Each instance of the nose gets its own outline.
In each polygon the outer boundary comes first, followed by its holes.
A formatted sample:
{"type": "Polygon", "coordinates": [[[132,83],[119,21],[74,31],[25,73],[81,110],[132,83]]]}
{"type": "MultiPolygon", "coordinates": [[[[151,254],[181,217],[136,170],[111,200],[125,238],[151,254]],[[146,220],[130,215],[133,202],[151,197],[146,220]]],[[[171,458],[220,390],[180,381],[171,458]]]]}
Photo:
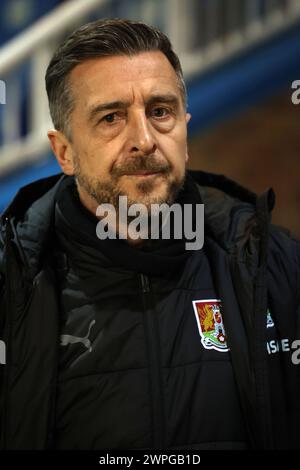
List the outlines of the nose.
{"type": "Polygon", "coordinates": [[[129,139],[130,153],[136,153],[136,152],[145,154],[145,155],[153,153],[156,149],[156,145],[151,127],[144,112],[140,112],[133,116],[132,115],[131,121],[129,127],[129,139]]]}

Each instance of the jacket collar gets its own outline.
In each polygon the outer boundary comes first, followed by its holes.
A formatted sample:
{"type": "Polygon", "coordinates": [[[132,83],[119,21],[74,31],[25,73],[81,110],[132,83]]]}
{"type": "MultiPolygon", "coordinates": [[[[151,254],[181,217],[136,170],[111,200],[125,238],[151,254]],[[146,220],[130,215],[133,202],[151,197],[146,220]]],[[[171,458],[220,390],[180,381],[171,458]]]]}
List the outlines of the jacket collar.
{"type": "MultiPolygon", "coordinates": [[[[275,202],[274,192],[271,188],[258,198],[256,194],[224,176],[200,171],[188,171],[197,184],[201,200],[205,207],[205,232],[215,240],[225,251],[231,251],[238,243],[245,245],[250,234],[261,226],[265,225],[275,202]],[[264,217],[259,217],[258,207],[264,207],[264,217]]],[[[55,196],[60,183],[66,176],[61,173],[56,175],[36,181],[21,188],[1,217],[2,228],[8,218],[12,220],[21,243],[29,255],[31,263],[37,264],[37,258],[41,258],[53,235],[55,196]]]]}
{"type": "Polygon", "coordinates": [[[262,195],[258,196],[253,192],[224,176],[200,171],[189,171],[191,175],[197,183],[201,199],[205,207],[205,224],[206,234],[208,234],[221,246],[228,252],[241,243],[246,243],[251,233],[255,236],[259,236],[263,228],[269,224],[271,212],[275,204],[275,195],[272,188],[265,191],[262,195]]]}

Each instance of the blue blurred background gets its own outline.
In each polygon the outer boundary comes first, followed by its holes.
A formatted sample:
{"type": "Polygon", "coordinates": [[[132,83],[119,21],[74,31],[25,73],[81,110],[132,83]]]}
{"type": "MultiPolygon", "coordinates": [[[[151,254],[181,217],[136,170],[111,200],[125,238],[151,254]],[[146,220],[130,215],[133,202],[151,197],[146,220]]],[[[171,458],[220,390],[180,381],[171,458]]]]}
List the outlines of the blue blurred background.
{"type": "Polygon", "coordinates": [[[298,127],[300,107],[292,102],[292,83],[300,77],[300,0],[82,0],[2,0],[0,6],[0,78],[6,85],[6,99],[0,105],[0,213],[20,187],[29,182],[60,171],[47,141],[46,132],[51,126],[44,86],[44,74],[51,55],[61,40],[76,27],[90,20],[102,17],[123,17],[141,20],[159,27],[168,34],[181,60],[188,87],[188,111],[193,115],[189,127],[190,168],[223,173],[258,193],[271,186],[276,190],[277,202],[273,217],[273,221],[289,228],[300,237],[300,133],[298,127]]]}

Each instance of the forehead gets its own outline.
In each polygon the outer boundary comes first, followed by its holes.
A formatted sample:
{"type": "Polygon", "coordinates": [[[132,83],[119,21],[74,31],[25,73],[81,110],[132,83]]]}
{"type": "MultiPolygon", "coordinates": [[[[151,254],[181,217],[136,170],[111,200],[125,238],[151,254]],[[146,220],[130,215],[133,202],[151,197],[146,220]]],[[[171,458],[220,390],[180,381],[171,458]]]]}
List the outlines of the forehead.
{"type": "Polygon", "coordinates": [[[131,56],[114,56],[98,58],[85,61],[74,68],[70,75],[70,83],[73,95],[77,103],[88,105],[92,104],[97,100],[103,100],[104,98],[109,100],[124,99],[140,95],[145,97],[151,94],[173,92],[179,96],[180,94],[176,72],[164,54],[159,51],[146,52],[131,56]]]}

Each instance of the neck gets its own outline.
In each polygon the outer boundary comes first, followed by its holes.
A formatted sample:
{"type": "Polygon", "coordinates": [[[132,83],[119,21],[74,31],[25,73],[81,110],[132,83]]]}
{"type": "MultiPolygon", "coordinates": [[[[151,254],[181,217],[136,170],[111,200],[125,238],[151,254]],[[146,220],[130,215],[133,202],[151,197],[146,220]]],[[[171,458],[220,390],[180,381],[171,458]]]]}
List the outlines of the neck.
{"type": "Polygon", "coordinates": [[[105,215],[97,215],[97,210],[99,206],[98,202],[92,197],[82,188],[77,185],[78,194],[81,204],[91,213],[101,221],[105,218],[105,224],[107,224],[116,235],[118,239],[119,238],[126,240],[129,245],[136,247],[140,247],[144,245],[147,239],[143,238],[132,238],[130,235],[130,231],[128,231],[128,227],[129,223],[127,217],[127,223],[120,223],[120,219],[117,209],[111,210],[109,208],[105,210],[105,215]]]}

